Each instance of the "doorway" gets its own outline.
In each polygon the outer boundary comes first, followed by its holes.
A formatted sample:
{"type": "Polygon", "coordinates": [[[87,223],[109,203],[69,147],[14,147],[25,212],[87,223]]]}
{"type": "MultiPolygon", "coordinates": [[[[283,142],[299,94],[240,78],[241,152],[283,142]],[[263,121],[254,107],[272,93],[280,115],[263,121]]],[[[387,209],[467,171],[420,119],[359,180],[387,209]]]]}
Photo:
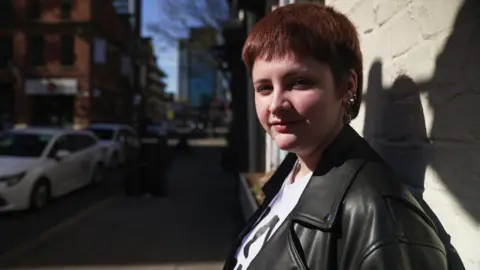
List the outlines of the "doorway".
{"type": "Polygon", "coordinates": [[[31,121],[32,125],[39,126],[68,127],[73,126],[74,114],[74,105],[75,97],[70,95],[39,95],[31,97],[32,101],[32,110],[31,121]]]}

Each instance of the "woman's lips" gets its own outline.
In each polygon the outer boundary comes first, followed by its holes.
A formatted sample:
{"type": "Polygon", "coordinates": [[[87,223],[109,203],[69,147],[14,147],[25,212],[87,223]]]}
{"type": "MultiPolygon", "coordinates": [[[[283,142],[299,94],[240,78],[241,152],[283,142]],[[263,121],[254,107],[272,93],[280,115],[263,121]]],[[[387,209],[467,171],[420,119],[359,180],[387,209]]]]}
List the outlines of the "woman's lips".
{"type": "Polygon", "coordinates": [[[283,122],[273,123],[271,125],[273,129],[279,133],[289,133],[293,127],[297,125],[301,121],[291,121],[287,122],[283,122]]]}

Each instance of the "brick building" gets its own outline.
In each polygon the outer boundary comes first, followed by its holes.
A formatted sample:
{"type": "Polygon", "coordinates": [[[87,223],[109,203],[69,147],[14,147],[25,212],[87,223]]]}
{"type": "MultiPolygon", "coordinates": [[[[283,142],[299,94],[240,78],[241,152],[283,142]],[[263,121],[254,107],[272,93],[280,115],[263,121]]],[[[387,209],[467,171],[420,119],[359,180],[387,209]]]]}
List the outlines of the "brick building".
{"type": "Polygon", "coordinates": [[[142,94],[144,109],[144,114],[149,120],[154,122],[166,120],[167,119],[168,103],[168,98],[165,90],[166,84],[162,81],[167,75],[157,66],[157,58],[155,55],[152,39],[148,37],[142,38],[143,49],[143,61],[140,67],[140,79],[142,87],[142,94]]]}
{"type": "Polygon", "coordinates": [[[111,0],[104,1],[84,0],[1,0],[0,5],[0,87],[0,115],[16,124],[48,125],[54,123],[76,127],[83,126],[92,121],[126,121],[131,109],[134,88],[132,74],[132,64],[133,46],[131,40],[135,38],[135,34],[128,20],[117,14],[111,0]]]}

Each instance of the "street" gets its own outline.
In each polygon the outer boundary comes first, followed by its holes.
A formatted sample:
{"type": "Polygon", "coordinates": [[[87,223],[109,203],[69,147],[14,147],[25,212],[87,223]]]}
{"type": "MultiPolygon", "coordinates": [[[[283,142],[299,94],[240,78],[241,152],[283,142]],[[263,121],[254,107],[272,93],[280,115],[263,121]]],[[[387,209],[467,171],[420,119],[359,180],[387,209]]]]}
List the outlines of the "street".
{"type": "Polygon", "coordinates": [[[68,195],[52,201],[50,205],[44,209],[38,212],[18,212],[3,214],[0,217],[0,254],[4,254],[13,249],[20,244],[29,240],[70,218],[74,217],[81,211],[89,208],[121,191],[121,181],[117,181],[121,176],[121,172],[110,172],[108,179],[102,187],[89,187],[72,193],[68,195]]]}
{"type": "Polygon", "coordinates": [[[38,213],[14,213],[0,216],[0,269],[220,269],[223,261],[242,223],[241,214],[237,197],[237,180],[235,176],[224,173],[220,167],[220,161],[222,148],[217,146],[198,146],[188,153],[176,153],[168,168],[166,180],[167,192],[164,197],[129,197],[125,196],[120,172],[113,173],[102,187],[88,188],[74,193],[56,201],[38,213]]]}

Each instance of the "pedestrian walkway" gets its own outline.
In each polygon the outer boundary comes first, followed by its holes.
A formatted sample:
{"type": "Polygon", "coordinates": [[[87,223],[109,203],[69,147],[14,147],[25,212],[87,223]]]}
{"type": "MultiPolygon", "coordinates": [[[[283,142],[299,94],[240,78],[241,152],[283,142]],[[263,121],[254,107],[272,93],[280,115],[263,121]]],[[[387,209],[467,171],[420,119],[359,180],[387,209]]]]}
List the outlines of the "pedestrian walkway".
{"type": "Polygon", "coordinates": [[[193,270],[220,269],[242,222],[237,196],[237,178],[223,172],[220,167],[221,148],[194,148],[190,154],[177,153],[169,167],[167,178],[167,196],[159,198],[145,198],[118,196],[111,198],[76,221],[69,224],[35,247],[21,255],[8,269],[164,269],[189,269],[193,270]]]}

